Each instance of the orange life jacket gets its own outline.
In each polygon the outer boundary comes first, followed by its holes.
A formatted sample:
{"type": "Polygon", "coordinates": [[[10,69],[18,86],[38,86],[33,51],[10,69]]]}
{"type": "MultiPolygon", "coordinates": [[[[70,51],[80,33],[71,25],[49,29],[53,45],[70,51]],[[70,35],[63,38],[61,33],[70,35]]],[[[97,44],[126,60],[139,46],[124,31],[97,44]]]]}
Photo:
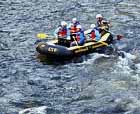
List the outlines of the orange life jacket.
{"type": "Polygon", "coordinates": [[[73,34],[78,32],[79,30],[76,26],[72,25],[70,28],[70,33],[73,34]]]}

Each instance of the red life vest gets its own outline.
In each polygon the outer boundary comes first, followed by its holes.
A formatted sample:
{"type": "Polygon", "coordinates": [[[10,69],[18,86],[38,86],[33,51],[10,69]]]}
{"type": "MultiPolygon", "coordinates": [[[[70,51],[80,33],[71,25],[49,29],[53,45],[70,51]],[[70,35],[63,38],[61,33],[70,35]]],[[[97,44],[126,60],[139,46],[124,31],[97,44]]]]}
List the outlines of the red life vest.
{"type": "Polygon", "coordinates": [[[93,31],[92,29],[90,36],[90,38],[94,40],[96,36],[95,33],[94,29],[93,31]]]}
{"type": "Polygon", "coordinates": [[[59,37],[66,37],[67,33],[67,29],[65,28],[60,28],[58,34],[59,37]]]}

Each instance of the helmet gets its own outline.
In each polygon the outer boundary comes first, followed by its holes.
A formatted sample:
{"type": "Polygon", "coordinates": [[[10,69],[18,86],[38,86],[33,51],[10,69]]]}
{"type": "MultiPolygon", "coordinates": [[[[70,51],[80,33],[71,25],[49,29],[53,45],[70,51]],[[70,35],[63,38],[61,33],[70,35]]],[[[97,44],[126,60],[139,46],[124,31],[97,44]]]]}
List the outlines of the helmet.
{"type": "Polygon", "coordinates": [[[97,14],[96,16],[96,20],[98,18],[102,18],[104,17],[100,14],[97,14]]]}
{"type": "Polygon", "coordinates": [[[74,23],[78,22],[77,21],[77,18],[73,18],[72,21],[74,23]]]}
{"type": "Polygon", "coordinates": [[[77,27],[75,27],[81,29],[83,27],[81,25],[77,25],[77,27]]]}
{"type": "Polygon", "coordinates": [[[65,21],[61,21],[61,26],[67,26],[67,23],[65,21]]]}
{"type": "Polygon", "coordinates": [[[90,27],[92,29],[93,29],[97,26],[95,24],[91,24],[90,27]]]}

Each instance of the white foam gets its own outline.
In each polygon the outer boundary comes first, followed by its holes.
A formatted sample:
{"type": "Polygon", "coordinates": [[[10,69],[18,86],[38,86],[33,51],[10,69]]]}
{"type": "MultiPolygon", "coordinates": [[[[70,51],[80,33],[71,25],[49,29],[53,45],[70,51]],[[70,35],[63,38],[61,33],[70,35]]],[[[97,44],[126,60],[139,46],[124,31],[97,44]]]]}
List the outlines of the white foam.
{"type": "Polygon", "coordinates": [[[93,63],[96,59],[103,57],[106,57],[107,58],[111,56],[103,54],[95,53],[91,55],[93,55],[93,56],[91,59],[87,59],[89,60],[83,62],[82,64],[89,64],[93,63]]]}
{"type": "Polygon", "coordinates": [[[40,106],[42,107],[38,107],[28,108],[23,110],[18,113],[20,114],[46,114],[46,112],[47,106],[40,106]]]}
{"type": "Polygon", "coordinates": [[[140,83],[140,77],[137,73],[135,76],[134,74],[131,78],[138,83],[140,83]]]}
{"type": "Polygon", "coordinates": [[[127,47],[127,45],[128,44],[124,43],[119,44],[121,43],[116,43],[115,45],[119,51],[120,50],[121,50],[127,47]]]}
{"type": "Polygon", "coordinates": [[[140,102],[136,97],[132,96],[128,97],[130,98],[121,98],[115,99],[115,103],[120,104],[128,104],[126,105],[127,107],[126,108],[131,111],[132,110],[140,107],[140,102]]]}
{"type": "Polygon", "coordinates": [[[125,55],[125,58],[119,57],[119,60],[116,65],[116,70],[114,70],[114,72],[118,72],[118,69],[120,72],[120,69],[122,73],[129,74],[131,73],[132,69],[131,69],[129,64],[132,62],[131,59],[130,55],[125,53],[126,57],[125,55]],[[130,58],[129,59],[129,57],[130,57],[130,58]]]}
{"type": "Polygon", "coordinates": [[[139,63],[135,65],[137,69],[137,73],[139,73],[140,75],[140,63],[139,63]]]}
{"type": "Polygon", "coordinates": [[[140,63],[139,63],[137,65],[136,63],[136,67],[138,68],[139,71],[140,69],[140,63]]]}
{"type": "Polygon", "coordinates": [[[129,59],[133,60],[137,58],[136,55],[133,55],[129,53],[124,52],[126,58],[129,59]]]}

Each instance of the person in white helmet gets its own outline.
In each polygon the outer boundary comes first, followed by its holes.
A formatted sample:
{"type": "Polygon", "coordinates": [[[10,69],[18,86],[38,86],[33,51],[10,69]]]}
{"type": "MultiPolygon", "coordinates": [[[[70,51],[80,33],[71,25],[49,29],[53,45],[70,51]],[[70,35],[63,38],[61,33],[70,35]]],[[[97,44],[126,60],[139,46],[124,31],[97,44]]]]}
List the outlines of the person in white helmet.
{"type": "Polygon", "coordinates": [[[69,36],[69,32],[67,31],[69,31],[67,27],[67,22],[63,21],[62,20],[59,26],[54,32],[54,35],[57,39],[58,37],[58,44],[67,46],[71,44],[66,44],[69,43],[64,41],[69,40],[68,38],[71,36],[69,36]]]}
{"type": "Polygon", "coordinates": [[[110,24],[111,23],[104,18],[103,17],[101,14],[97,14],[96,17],[97,23],[97,27],[101,28],[99,29],[109,30],[110,24]]]}
{"type": "Polygon", "coordinates": [[[66,38],[67,36],[67,23],[65,21],[61,21],[61,23],[57,29],[55,30],[54,34],[56,38],[66,38]]]}
{"type": "Polygon", "coordinates": [[[91,39],[96,41],[100,41],[99,40],[101,36],[98,29],[97,28],[95,24],[91,24],[90,29],[91,29],[90,36],[91,39]]]}
{"type": "Polygon", "coordinates": [[[103,20],[103,16],[101,14],[97,14],[96,16],[97,24],[98,27],[101,26],[102,20],[103,20]]]}
{"type": "Polygon", "coordinates": [[[86,34],[89,34],[90,40],[89,41],[95,40],[93,41],[99,41],[101,36],[98,29],[95,24],[91,24],[90,27],[91,28],[83,32],[86,34]]]}
{"type": "MultiPolygon", "coordinates": [[[[72,20],[68,27],[69,29],[69,33],[71,37],[76,36],[76,35],[78,31],[77,26],[80,25],[79,20],[78,22],[77,18],[72,18],[72,20]]],[[[82,29],[82,28],[81,27],[81,29],[82,29]]]]}
{"type": "Polygon", "coordinates": [[[71,43],[71,46],[77,46],[75,45],[79,46],[80,44],[80,46],[84,44],[85,42],[85,37],[84,32],[81,25],[77,25],[76,30],[77,28],[76,36],[72,36],[74,41],[71,43]]]}

